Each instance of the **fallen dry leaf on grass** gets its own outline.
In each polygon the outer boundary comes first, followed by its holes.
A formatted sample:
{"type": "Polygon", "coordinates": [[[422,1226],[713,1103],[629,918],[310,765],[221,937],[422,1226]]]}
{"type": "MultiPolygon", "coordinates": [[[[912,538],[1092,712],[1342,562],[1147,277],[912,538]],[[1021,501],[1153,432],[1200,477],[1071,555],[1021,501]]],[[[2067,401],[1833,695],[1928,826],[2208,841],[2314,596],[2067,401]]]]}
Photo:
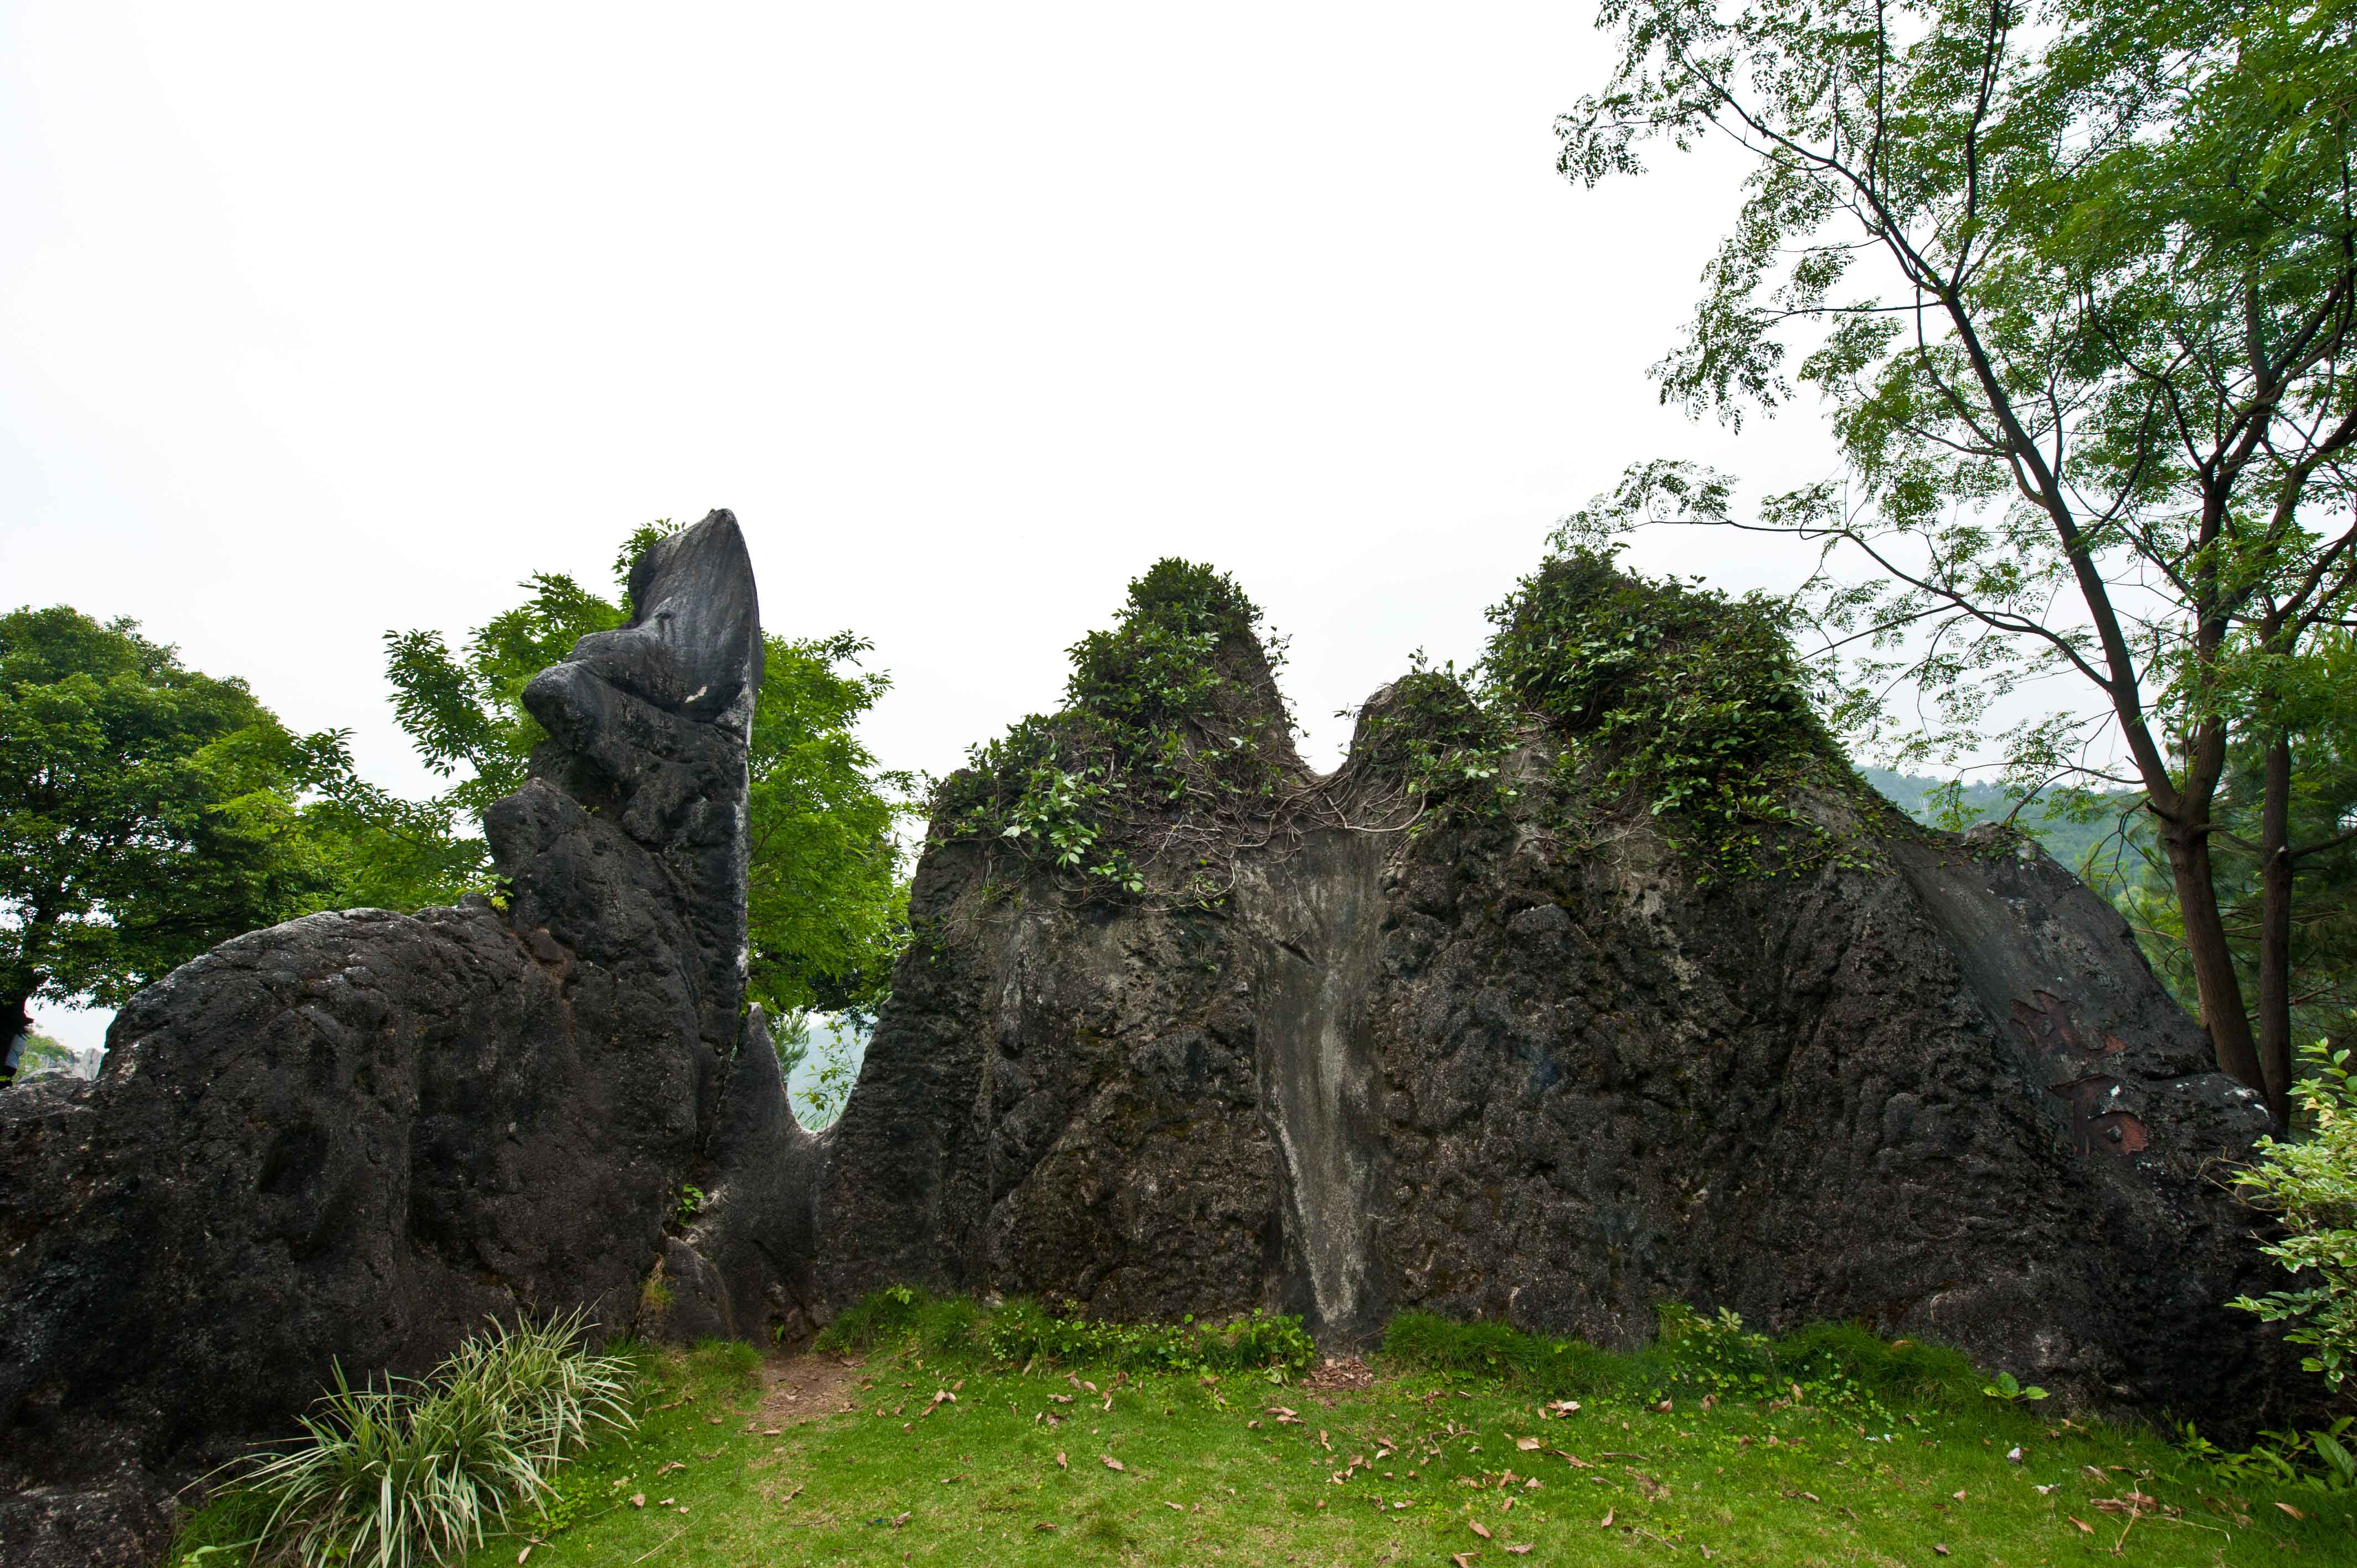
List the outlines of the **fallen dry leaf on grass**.
{"type": "Polygon", "coordinates": [[[1121,1462],[1108,1455],[1102,1456],[1102,1462],[1105,1467],[1117,1472],[1125,1471],[1125,1467],[1121,1462]]]}
{"type": "Polygon", "coordinates": [[[1068,1468],[1067,1455],[1060,1450],[1055,1456],[1055,1461],[1060,1468],[1068,1468]]]}
{"type": "Polygon", "coordinates": [[[1484,1540],[1491,1539],[1491,1531],[1478,1520],[1470,1520],[1469,1526],[1473,1532],[1484,1540]]]}
{"type": "Polygon", "coordinates": [[[642,1509],[646,1506],[646,1500],[642,1493],[636,1493],[631,1496],[630,1502],[634,1508],[642,1509]]]}
{"type": "Polygon", "coordinates": [[[1608,1507],[1608,1511],[1600,1522],[1600,1528],[1610,1528],[1614,1522],[1616,1509],[1608,1507]]]}
{"type": "Polygon", "coordinates": [[[2305,1513],[2289,1504],[2278,1501],[2276,1505],[2278,1509],[2296,1520],[2305,1520],[2305,1513]]]}
{"type": "Polygon", "coordinates": [[[1504,1545],[1502,1550],[1509,1553],[1515,1554],[1526,1554],[1534,1549],[1532,1544],[1526,1543],[1504,1545]]]}
{"type": "Polygon", "coordinates": [[[1515,1439],[1518,1451],[1537,1451],[1542,1445],[1541,1439],[1534,1436],[1522,1436],[1515,1439]]]}
{"type": "Polygon", "coordinates": [[[1944,1544],[1935,1542],[1933,1548],[1936,1554],[1943,1557],[1951,1555],[1950,1548],[1944,1544]]]}
{"type": "Polygon", "coordinates": [[[1470,1552],[1460,1552],[1452,1554],[1450,1561],[1459,1568],[1471,1568],[1472,1559],[1470,1552]]]}
{"type": "Polygon", "coordinates": [[[2074,1516],[2065,1516],[2073,1526],[2081,1532],[2086,1534],[2093,1534],[2093,1527],[2084,1521],[2080,1520],[2074,1516]]]}
{"type": "Polygon", "coordinates": [[[1961,1502],[1966,1500],[1967,1494],[1965,1490],[1960,1489],[1951,1495],[1953,1500],[1961,1502]]]}

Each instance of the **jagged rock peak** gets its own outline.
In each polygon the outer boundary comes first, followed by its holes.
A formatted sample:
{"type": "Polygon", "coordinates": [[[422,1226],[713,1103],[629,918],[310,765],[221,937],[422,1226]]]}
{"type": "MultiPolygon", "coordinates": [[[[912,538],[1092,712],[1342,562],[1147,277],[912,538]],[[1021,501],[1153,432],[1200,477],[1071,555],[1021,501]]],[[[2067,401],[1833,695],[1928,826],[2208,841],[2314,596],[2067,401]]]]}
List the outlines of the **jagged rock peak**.
{"type": "Polygon", "coordinates": [[[634,562],[627,585],[633,617],[624,628],[582,638],[565,662],[543,672],[525,691],[526,705],[547,724],[544,708],[565,711],[557,691],[574,671],[595,675],[657,705],[714,718],[747,734],[764,661],[758,595],[748,550],[733,511],[715,509],[698,522],[651,543],[634,562]]]}

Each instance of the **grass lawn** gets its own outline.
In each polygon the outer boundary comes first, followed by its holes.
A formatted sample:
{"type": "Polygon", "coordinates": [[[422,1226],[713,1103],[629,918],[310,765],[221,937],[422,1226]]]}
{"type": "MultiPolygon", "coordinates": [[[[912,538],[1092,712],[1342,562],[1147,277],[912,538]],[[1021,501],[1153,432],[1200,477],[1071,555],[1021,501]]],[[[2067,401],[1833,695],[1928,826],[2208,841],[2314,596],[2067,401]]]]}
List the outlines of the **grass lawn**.
{"type": "Polygon", "coordinates": [[[1127,1375],[1090,1369],[994,1369],[980,1356],[925,1352],[913,1333],[852,1353],[763,1359],[741,1345],[654,1356],[635,1434],[608,1437],[562,1471],[554,1520],[477,1552],[472,1568],[750,1568],[799,1563],[1486,1564],[1616,1562],[2038,1564],[2086,1562],[2357,1564],[2357,1495],[2229,1486],[2153,1434],[2067,1423],[2047,1406],[2007,1403],[1954,1385],[1911,1402],[1835,1378],[1793,1402],[1790,1387],[1718,1386],[1663,1368],[1555,1414],[1529,1387],[1383,1359],[1367,1387],[1277,1386],[1253,1373],[1127,1375]]]}

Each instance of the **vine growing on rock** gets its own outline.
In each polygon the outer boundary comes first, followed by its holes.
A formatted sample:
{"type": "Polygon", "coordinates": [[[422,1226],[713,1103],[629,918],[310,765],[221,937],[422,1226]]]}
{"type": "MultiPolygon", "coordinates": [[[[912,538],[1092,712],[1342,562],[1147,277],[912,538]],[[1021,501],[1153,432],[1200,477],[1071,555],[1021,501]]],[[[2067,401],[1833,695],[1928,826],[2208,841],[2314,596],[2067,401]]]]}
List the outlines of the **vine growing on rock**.
{"type": "Polygon", "coordinates": [[[1293,751],[1291,716],[1274,678],[1275,659],[1263,650],[1261,611],[1231,577],[1209,566],[1163,559],[1135,581],[1114,625],[1076,643],[1064,707],[1050,714],[1028,716],[998,739],[971,749],[968,766],[944,782],[936,806],[937,834],[976,841],[1069,875],[1091,894],[1174,897],[1183,901],[1215,902],[1232,886],[1235,851],[1265,843],[1285,804],[1301,795],[1311,779],[1293,751]]]}
{"type": "Polygon", "coordinates": [[[1481,666],[1486,696],[1493,706],[1535,722],[1562,746],[1555,772],[1561,803],[1589,796],[1598,806],[1641,806],[1677,848],[1701,855],[1706,878],[1796,874],[1841,856],[1844,840],[1795,807],[1803,790],[1829,793],[1867,806],[1864,789],[1819,716],[1810,673],[1792,653],[1783,601],[1758,592],[1737,597],[1673,579],[1650,580],[1620,569],[1612,552],[1574,545],[1555,553],[1489,614],[1496,628],[1481,666]]]}
{"type": "Polygon", "coordinates": [[[975,749],[938,796],[934,832],[1050,868],[1088,895],[1217,903],[1234,884],[1237,856],[1320,826],[1419,836],[1437,826],[1476,828],[1531,811],[1587,841],[1612,817],[1650,822],[1675,850],[1696,856],[1702,880],[1796,874],[1845,857],[1851,839],[1803,811],[1804,792],[1877,809],[1821,720],[1808,672],[1790,649],[1782,602],[1758,593],[1738,598],[1674,580],[1652,581],[1622,571],[1612,553],[1558,540],[1558,549],[1489,614],[1496,628],[1470,680],[1423,660],[1361,709],[1350,764],[1332,779],[1319,780],[1293,752],[1290,717],[1258,637],[1263,615],[1231,577],[1197,564],[1164,559],[1135,581],[1114,625],[1077,643],[1064,706],[975,749]],[[1517,805],[1536,783],[1544,799],[1517,805]]]}
{"type": "Polygon", "coordinates": [[[1479,701],[1452,666],[1430,667],[1419,650],[1409,673],[1384,689],[1361,710],[1350,761],[1353,770],[1399,781],[1403,805],[1411,812],[1404,825],[1385,819],[1399,813],[1377,811],[1378,826],[1402,828],[1411,839],[1422,836],[1435,827],[1501,821],[1517,794],[1511,764],[1521,739],[1497,711],[1479,701]]]}
{"type": "Polygon", "coordinates": [[[1649,821],[1676,850],[1698,855],[1703,880],[1793,874],[1845,856],[1848,839],[1802,811],[1803,792],[1831,795],[1879,813],[1824,725],[1810,673],[1791,652],[1783,602],[1759,593],[1738,598],[1674,580],[1650,580],[1621,570],[1612,553],[1558,541],[1558,549],[1488,614],[1495,629],[1470,683],[1422,663],[1367,706],[1352,764],[1400,778],[1417,814],[1411,833],[1445,821],[1466,825],[1523,810],[1587,842],[1612,818],[1649,821]],[[1517,766],[1515,753],[1528,745],[1539,766],[1517,766]],[[1514,806],[1536,784],[1543,798],[1514,806]]]}

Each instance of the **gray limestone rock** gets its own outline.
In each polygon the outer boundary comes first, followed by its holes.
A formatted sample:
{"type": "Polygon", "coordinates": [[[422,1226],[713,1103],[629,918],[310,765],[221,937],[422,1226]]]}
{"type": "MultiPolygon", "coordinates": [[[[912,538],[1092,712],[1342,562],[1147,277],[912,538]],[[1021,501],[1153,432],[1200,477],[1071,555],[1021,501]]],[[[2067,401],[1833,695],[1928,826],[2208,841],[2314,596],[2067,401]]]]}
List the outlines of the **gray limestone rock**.
{"type": "MultiPolygon", "coordinates": [[[[735,518],[720,511],[646,551],[630,579],[637,618],[537,677],[524,700],[550,734],[525,787],[493,808],[487,827],[509,898],[408,915],[367,909],[307,918],[227,942],[137,995],[118,1016],[98,1082],[35,1084],[0,1093],[0,1541],[14,1568],[137,1562],[155,1554],[169,1526],[168,1492],[256,1437],[283,1435],[339,1364],[351,1374],[424,1372],[486,1317],[583,1310],[609,1331],[630,1323],[688,1181],[706,1185],[722,1131],[782,1110],[782,1094],[732,1113],[728,1090],[744,1034],[746,746],[762,652],[754,582],[735,518]]],[[[763,1325],[724,1316],[718,1331],[758,1334],[763,1325]]]]}
{"type": "Polygon", "coordinates": [[[1625,1347],[1650,1337],[1659,1303],[1731,1308],[1771,1332],[1831,1318],[1943,1341],[2089,1406],[2195,1414],[2236,1429],[2281,1412],[2300,1386],[2273,1334],[2224,1303],[2270,1283],[2246,1212],[2218,1179],[2267,1126],[2256,1097],[2212,1070],[2205,1035],[2159,987],[2114,910],[2035,847],[1930,832],[1852,795],[1799,802],[1851,848],[1799,878],[1706,877],[1638,810],[1575,844],[1543,808],[1558,743],[1535,724],[1513,760],[1520,793],[1499,814],[1445,817],[1422,834],[1396,832],[1402,779],[1363,725],[1349,765],[1288,792],[1295,819],[1265,824],[1218,907],[1110,894],[938,822],[914,881],[912,944],[843,1119],[820,1137],[810,1312],[821,1318],[888,1282],[1033,1295],[1116,1319],[1268,1308],[1301,1312],[1327,1342],[1363,1340],[1394,1311],[1414,1306],[1625,1347]]]}

